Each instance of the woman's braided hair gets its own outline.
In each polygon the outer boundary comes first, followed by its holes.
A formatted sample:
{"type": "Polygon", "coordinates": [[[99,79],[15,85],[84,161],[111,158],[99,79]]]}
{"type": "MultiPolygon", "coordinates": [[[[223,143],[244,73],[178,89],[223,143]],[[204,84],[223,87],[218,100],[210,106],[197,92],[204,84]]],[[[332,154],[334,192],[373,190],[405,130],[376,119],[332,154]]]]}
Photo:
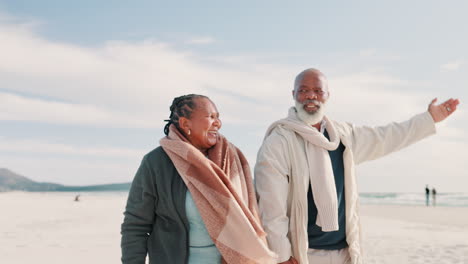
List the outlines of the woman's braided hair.
{"type": "Polygon", "coordinates": [[[191,115],[193,111],[196,107],[195,99],[202,98],[210,99],[207,96],[195,94],[189,94],[174,98],[174,99],[170,108],[171,113],[170,114],[169,119],[163,121],[169,122],[164,126],[164,131],[165,135],[168,135],[170,125],[173,124],[180,130],[179,123],[179,118],[184,117],[190,119],[191,115]]]}

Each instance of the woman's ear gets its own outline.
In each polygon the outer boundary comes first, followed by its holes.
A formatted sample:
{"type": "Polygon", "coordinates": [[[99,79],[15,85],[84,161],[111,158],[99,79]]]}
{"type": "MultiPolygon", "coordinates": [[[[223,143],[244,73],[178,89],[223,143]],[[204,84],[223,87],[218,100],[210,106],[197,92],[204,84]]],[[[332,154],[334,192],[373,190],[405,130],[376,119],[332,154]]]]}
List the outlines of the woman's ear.
{"type": "Polygon", "coordinates": [[[191,128],[191,122],[188,118],[184,117],[180,117],[179,120],[179,126],[182,131],[186,135],[188,135],[191,128]]]}

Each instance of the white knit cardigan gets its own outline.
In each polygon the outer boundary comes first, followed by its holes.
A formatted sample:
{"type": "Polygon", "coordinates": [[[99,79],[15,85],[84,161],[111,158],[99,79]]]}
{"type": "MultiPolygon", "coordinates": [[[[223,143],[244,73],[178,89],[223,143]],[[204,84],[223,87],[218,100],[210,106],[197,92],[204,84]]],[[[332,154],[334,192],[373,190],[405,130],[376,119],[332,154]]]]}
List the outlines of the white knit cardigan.
{"type": "MultiPolygon", "coordinates": [[[[265,139],[259,151],[255,168],[255,184],[259,202],[259,209],[270,248],[279,255],[278,262],[287,261],[292,255],[302,264],[308,264],[307,253],[308,244],[307,231],[307,208],[297,208],[292,201],[298,199],[307,200],[306,196],[309,183],[308,170],[313,168],[313,164],[307,163],[304,140],[294,132],[278,126],[265,139]],[[305,190],[295,191],[292,186],[299,186],[305,190]],[[303,146],[299,149],[293,149],[292,146],[303,146]],[[295,197],[300,193],[302,197],[295,197]],[[290,183],[297,180],[295,184],[290,183]]],[[[362,256],[359,211],[358,189],[356,183],[354,165],[362,162],[375,159],[398,150],[435,133],[434,121],[429,113],[425,112],[401,123],[393,123],[380,127],[357,127],[352,124],[333,122],[342,142],[346,148],[343,155],[345,174],[346,224],[346,237],[349,248],[348,248],[353,264],[363,264],[362,256]]]]}

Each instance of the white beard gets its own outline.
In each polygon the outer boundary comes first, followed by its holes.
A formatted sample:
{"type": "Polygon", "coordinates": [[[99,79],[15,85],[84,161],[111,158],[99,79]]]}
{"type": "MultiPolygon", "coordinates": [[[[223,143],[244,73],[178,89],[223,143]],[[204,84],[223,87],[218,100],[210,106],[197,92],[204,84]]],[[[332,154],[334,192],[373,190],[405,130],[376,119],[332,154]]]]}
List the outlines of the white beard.
{"type": "Polygon", "coordinates": [[[307,124],[311,126],[319,123],[322,121],[325,114],[325,103],[322,103],[314,100],[315,103],[319,106],[318,110],[314,113],[310,113],[306,112],[303,108],[303,104],[299,103],[300,102],[295,101],[295,107],[297,111],[297,114],[298,118],[307,124]]]}

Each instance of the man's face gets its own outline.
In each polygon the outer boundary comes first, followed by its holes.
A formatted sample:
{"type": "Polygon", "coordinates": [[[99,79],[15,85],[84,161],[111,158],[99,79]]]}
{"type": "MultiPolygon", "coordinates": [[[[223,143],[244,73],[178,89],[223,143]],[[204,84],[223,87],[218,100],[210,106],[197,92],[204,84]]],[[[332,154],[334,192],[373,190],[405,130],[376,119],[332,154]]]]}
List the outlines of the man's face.
{"type": "Polygon", "coordinates": [[[321,106],[317,102],[325,104],[329,97],[329,93],[325,78],[317,73],[313,72],[307,72],[303,78],[293,91],[293,97],[298,103],[302,105],[303,110],[309,114],[313,115],[319,110],[321,106]]]}

